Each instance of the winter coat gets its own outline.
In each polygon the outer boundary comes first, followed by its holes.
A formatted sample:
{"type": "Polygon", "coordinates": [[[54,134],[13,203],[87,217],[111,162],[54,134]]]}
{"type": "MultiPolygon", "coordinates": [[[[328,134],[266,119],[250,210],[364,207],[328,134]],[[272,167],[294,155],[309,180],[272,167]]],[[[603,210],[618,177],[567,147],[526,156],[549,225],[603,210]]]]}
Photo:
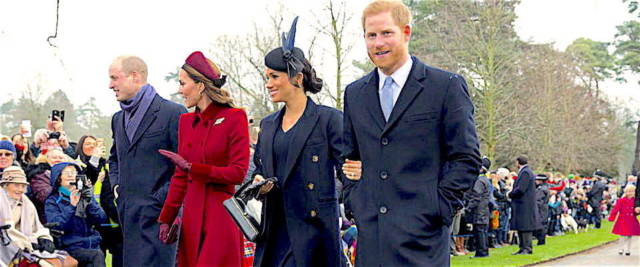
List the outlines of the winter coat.
{"type": "Polygon", "coordinates": [[[634,198],[629,198],[626,197],[618,199],[609,216],[609,221],[615,221],[612,233],[619,235],[626,236],[636,236],[640,235],[640,224],[638,221],[637,215],[634,212],[634,198]]]}
{"type": "Polygon", "coordinates": [[[171,180],[168,195],[158,219],[159,222],[171,224],[178,214],[179,209],[183,206],[182,227],[178,252],[178,266],[241,266],[243,242],[242,234],[229,214],[222,205],[223,201],[232,197],[236,185],[241,183],[245,177],[249,162],[248,120],[243,110],[211,104],[202,113],[185,113],[180,117],[178,129],[178,153],[193,165],[189,173],[177,168],[171,180]]]}
{"type": "Polygon", "coordinates": [[[50,170],[51,167],[46,163],[42,163],[37,165],[27,171],[27,176],[29,180],[30,184],[30,197],[38,212],[39,220],[40,218],[41,223],[47,223],[46,216],[44,210],[45,202],[47,198],[51,193],[52,189],[50,178],[51,171],[50,170]]]}
{"type": "Polygon", "coordinates": [[[116,201],[119,218],[124,238],[123,243],[123,260],[127,266],[174,266],[176,249],[175,244],[171,245],[163,244],[158,238],[159,226],[157,219],[167,194],[170,180],[176,166],[167,158],[158,153],[159,148],[176,152],[178,144],[177,136],[179,116],[187,110],[183,107],[156,94],[131,140],[127,135],[124,124],[126,115],[124,111],[118,111],[112,118],[113,143],[109,159],[109,177],[112,187],[117,186],[118,197],[116,201]]]}
{"type": "Polygon", "coordinates": [[[473,188],[467,192],[468,196],[468,206],[467,210],[471,213],[472,219],[472,224],[485,224],[485,225],[489,223],[490,215],[489,205],[490,199],[490,189],[491,185],[489,179],[484,175],[480,175],[474,184],[473,188]]]}
{"type": "Polygon", "coordinates": [[[513,190],[509,193],[509,197],[512,199],[512,208],[511,229],[521,231],[533,231],[542,227],[538,225],[539,220],[538,216],[538,212],[536,204],[536,198],[534,178],[535,177],[532,171],[528,166],[524,166],[519,172],[518,177],[513,186],[513,190]]]}
{"type": "Polygon", "coordinates": [[[541,228],[546,227],[549,217],[549,200],[550,196],[548,184],[544,183],[537,186],[536,191],[536,204],[538,209],[539,219],[538,223],[541,228]]]}

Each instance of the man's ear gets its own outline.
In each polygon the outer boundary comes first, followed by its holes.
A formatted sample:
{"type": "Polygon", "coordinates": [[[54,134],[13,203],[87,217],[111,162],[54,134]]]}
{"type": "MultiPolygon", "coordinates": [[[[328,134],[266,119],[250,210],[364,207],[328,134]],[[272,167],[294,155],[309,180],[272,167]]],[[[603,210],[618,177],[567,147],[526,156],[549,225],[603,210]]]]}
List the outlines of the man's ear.
{"type": "Polygon", "coordinates": [[[411,36],[412,31],[411,26],[410,24],[406,24],[403,28],[403,33],[405,36],[406,41],[409,41],[411,36]]]}
{"type": "Polygon", "coordinates": [[[140,82],[140,78],[141,78],[139,73],[135,71],[132,71],[129,75],[129,76],[132,80],[134,83],[138,83],[140,82]]]}

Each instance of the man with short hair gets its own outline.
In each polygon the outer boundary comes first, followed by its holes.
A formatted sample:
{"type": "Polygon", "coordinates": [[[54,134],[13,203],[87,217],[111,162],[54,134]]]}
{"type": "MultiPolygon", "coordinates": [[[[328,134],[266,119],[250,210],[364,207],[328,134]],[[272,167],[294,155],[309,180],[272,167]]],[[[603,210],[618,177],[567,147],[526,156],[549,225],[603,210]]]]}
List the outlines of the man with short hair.
{"type": "Polygon", "coordinates": [[[358,227],[358,249],[356,266],[450,266],[449,245],[450,227],[453,216],[462,205],[463,193],[471,187],[477,178],[480,168],[480,158],[473,114],[474,109],[464,79],[458,75],[425,65],[415,57],[411,57],[408,50],[411,33],[411,11],[400,1],[381,0],[370,3],[363,12],[362,23],[369,57],[377,68],[362,78],[347,86],[344,97],[344,134],[346,149],[346,161],[343,167],[346,177],[343,191],[347,215],[354,217],[358,227]]]}
{"type": "Polygon", "coordinates": [[[518,175],[512,190],[508,195],[512,200],[511,230],[518,230],[519,250],[512,255],[533,254],[532,245],[532,239],[533,231],[539,229],[539,216],[536,204],[536,190],[534,181],[535,177],[532,170],[528,167],[528,158],[525,156],[521,156],[516,159],[515,165],[519,170],[518,175]]]}
{"type": "Polygon", "coordinates": [[[586,194],[589,204],[592,208],[591,214],[595,229],[600,229],[601,225],[602,213],[600,208],[603,198],[603,194],[606,189],[606,187],[603,183],[607,175],[603,172],[598,170],[593,175],[594,181],[590,190],[586,194]]]}
{"type": "Polygon", "coordinates": [[[115,59],[109,69],[110,84],[109,88],[113,90],[122,110],[114,114],[112,121],[113,143],[109,160],[109,177],[117,197],[116,202],[124,238],[123,243],[123,262],[125,266],[174,266],[176,252],[175,245],[162,244],[158,237],[159,226],[156,222],[166,197],[170,179],[173,174],[175,167],[168,159],[158,153],[159,148],[176,152],[178,143],[177,138],[179,116],[187,111],[184,107],[160,97],[152,86],[147,83],[147,67],[143,60],[135,56],[122,56],[115,59]]]}

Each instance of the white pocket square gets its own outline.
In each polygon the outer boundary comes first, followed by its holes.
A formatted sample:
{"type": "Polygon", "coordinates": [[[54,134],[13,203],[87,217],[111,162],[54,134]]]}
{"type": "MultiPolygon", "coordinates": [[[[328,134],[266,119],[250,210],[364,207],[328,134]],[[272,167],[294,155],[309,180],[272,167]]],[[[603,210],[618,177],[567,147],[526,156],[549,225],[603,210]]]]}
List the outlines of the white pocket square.
{"type": "Polygon", "coordinates": [[[225,118],[223,117],[224,118],[220,118],[215,121],[214,125],[217,125],[223,122],[225,118]]]}

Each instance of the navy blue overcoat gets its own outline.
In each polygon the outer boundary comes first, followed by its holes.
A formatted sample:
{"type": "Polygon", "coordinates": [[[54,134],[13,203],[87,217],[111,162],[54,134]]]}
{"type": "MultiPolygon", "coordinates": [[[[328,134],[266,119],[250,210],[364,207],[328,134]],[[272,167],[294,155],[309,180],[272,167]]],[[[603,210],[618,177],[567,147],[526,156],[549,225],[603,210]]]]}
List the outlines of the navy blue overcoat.
{"type": "Polygon", "coordinates": [[[536,202],[536,197],[535,176],[532,170],[527,165],[519,171],[517,180],[514,183],[513,188],[509,195],[512,201],[511,229],[521,231],[533,231],[541,228],[538,208],[536,202]]]}
{"type": "Polygon", "coordinates": [[[109,161],[109,178],[113,187],[118,186],[117,191],[119,195],[116,201],[119,219],[123,233],[123,254],[125,266],[174,266],[176,251],[175,245],[163,245],[158,238],[159,225],[157,220],[167,194],[170,179],[174,172],[175,166],[166,158],[158,153],[158,149],[177,151],[178,142],[177,137],[178,124],[180,115],[187,111],[184,107],[156,95],[142,120],[131,142],[127,138],[124,126],[124,115],[123,111],[116,112],[112,119],[113,144],[111,149],[109,161]]]}
{"type": "Polygon", "coordinates": [[[464,79],[458,75],[425,65],[413,56],[413,63],[407,80],[392,110],[389,120],[385,122],[379,99],[379,78],[377,70],[348,85],[345,92],[344,127],[346,151],[346,158],[363,161],[363,177],[358,181],[346,181],[344,191],[346,213],[354,217],[358,228],[356,266],[449,266],[449,229],[455,209],[460,208],[464,192],[471,188],[478,176],[480,167],[479,147],[473,115],[474,109],[464,79]]]}
{"type": "MultiPolygon", "coordinates": [[[[270,205],[268,193],[263,207],[266,217],[266,231],[262,239],[257,241],[257,247],[253,266],[262,266],[261,261],[266,257],[264,253],[275,253],[274,248],[264,246],[269,238],[277,238],[270,235],[271,223],[275,219],[268,216],[275,209],[284,208],[286,224],[294,259],[297,266],[344,266],[340,248],[338,218],[338,205],[335,180],[340,178],[342,162],[340,158],[343,152],[342,131],[342,113],[336,109],[316,104],[309,98],[304,113],[297,123],[296,130],[290,143],[286,166],[286,177],[277,177],[283,192],[284,207],[270,205]]],[[[275,164],[283,164],[273,161],[273,140],[285,108],[264,118],[261,122],[261,128],[254,156],[255,171],[252,176],[261,175],[266,178],[275,176],[275,164]]]]}

